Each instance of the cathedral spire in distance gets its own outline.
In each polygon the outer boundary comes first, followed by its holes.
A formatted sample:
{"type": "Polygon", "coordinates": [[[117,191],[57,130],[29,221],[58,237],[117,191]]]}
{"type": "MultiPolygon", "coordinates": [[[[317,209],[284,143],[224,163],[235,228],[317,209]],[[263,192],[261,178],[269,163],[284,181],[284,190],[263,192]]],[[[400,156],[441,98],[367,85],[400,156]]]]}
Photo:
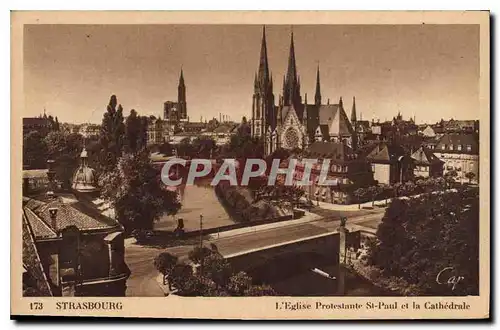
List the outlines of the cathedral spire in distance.
{"type": "Polygon", "coordinates": [[[185,119],[187,118],[187,111],[186,92],[186,88],[183,73],[183,69],[181,66],[178,89],[178,104],[179,108],[180,118],[185,119]]]}
{"type": "Polygon", "coordinates": [[[179,86],[185,86],[185,84],[183,74],[183,69],[181,66],[181,69],[179,81],[179,86]]]}
{"type": "Polygon", "coordinates": [[[319,64],[318,62],[317,71],[316,83],[315,100],[315,104],[317,105],[321,105],[321,99],[320,82],[320,71],[319,64]]]}
{"type": "Polygon", "coordinates": [[[357,121],[356,108],[355,98],[353,95],[353,104],[351,114],[351,123],[355,123],[357,121]]]}

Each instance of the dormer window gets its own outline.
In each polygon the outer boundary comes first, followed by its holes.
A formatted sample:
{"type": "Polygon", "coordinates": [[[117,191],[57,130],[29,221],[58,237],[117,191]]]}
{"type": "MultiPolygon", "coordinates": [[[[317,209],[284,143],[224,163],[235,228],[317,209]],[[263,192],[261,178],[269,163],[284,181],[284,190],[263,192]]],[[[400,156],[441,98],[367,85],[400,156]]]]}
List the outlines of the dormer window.
{"type": "Polygon", "coordinates": [[[450,144],[449,146],[449,150],[453,150],[453,144],[450,144]]]}
{"type": "Polygon", "coordinates": [[[462,145],[458,145],[457,148],[457,150],[461,151],[462,149],[462,145]]]}
{"type": "Polygon", "coordinates": [[[443,144],[442,146],[442,150],[445,150],[446,148],[446,144],[443,144]]]}
{"type": "Polygon", "coordinates": [[[472,150],[472,146],[471,145],[467,145],[467,151],[471,152],[470,151],[472,150]]]}

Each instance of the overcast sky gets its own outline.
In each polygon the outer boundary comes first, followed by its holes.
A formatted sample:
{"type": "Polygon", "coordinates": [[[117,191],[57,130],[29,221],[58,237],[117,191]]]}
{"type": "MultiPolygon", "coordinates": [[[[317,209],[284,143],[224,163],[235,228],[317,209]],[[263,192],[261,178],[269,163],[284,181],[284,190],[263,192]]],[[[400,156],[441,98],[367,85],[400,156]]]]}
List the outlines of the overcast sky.
{"type": "MultiPolygon", "coordinates": [[[[159,116],[162,112],[164,100],[177,100],[177,87],[180,69],[183,68],[187,91],[187,109],[191,121],[215,117],[221,112],[238,121],[244,116],[251,117],[254,73],[258,68],[262,27],[257,25],[26,25],[24,33],[24,83],[26,107],[25,116],[36,116],[46,110],[63,122],[100,122],[110,96],[116,94],[126,113],[135,108],[139,113],[159,116]]],[[[308,102],[313,103],[317,62],[321,70],[321,89],[324,103],[328,98],[335,103],[341,95],[349,112],[355,95],[359,119],[361,111],[363,119],[391,119],[400,110],[404,118],[415,115],[417,122],[435,122],[441,119],[477,119],[479,111],[479,25],[337,25],[293,26],[297,66],[301,81],[301,93],[308,93],[308,102]]],[[[282,92],[282,83],[287,64],[290,40],[290,26],[267,25],[266,29],[269,63],[273,76],[276,101],[282,92]]]]}

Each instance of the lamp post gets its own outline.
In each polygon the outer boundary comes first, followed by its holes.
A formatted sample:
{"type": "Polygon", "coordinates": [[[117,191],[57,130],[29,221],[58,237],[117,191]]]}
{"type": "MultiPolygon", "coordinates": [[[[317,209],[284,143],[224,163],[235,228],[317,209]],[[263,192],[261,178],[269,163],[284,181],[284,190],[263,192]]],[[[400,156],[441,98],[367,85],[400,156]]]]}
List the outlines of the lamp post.
{"type": "Polygon", "coordinates": [[[202,233],[203,229],[203,216],[204,215],[200,214],[200,238],[199,236],[200,240],[200,248],[204,247],[203,246],[203,231],[202,233]]]}

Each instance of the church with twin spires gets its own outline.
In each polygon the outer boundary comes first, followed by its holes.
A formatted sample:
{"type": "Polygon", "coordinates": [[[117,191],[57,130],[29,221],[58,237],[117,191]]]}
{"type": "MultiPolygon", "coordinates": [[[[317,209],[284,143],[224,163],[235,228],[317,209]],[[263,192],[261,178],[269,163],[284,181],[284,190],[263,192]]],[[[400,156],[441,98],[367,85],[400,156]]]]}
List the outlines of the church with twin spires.
{"type": "Polygon", "coordinates": [[[295,55],[293,31],[291,37],[287,72],[283,79],[283,86],[282,95],[278,96],[278,106],[273,92],[273,81],[268,64],[266,35],[264,26],[261,46],[259,68],[255,75],[252,107],[251,130],[252,136],[260,138],[264,143],[265,153],[270,154],[278,148],[291,149],[298,148],[302,149],[306,148],[315,141],[325,141],[343,143],[354,149],[357,149],[356,122],[356,111],[355,98],[353,98],[351,121],[345,113],[342,96],[336,104],[324,103],[321,96],[320,70],[318,65],[316,76],[316,89],[313,103],[308,103],[307,94],[302,100],[300,80],[297,70],[295,55]]]}

